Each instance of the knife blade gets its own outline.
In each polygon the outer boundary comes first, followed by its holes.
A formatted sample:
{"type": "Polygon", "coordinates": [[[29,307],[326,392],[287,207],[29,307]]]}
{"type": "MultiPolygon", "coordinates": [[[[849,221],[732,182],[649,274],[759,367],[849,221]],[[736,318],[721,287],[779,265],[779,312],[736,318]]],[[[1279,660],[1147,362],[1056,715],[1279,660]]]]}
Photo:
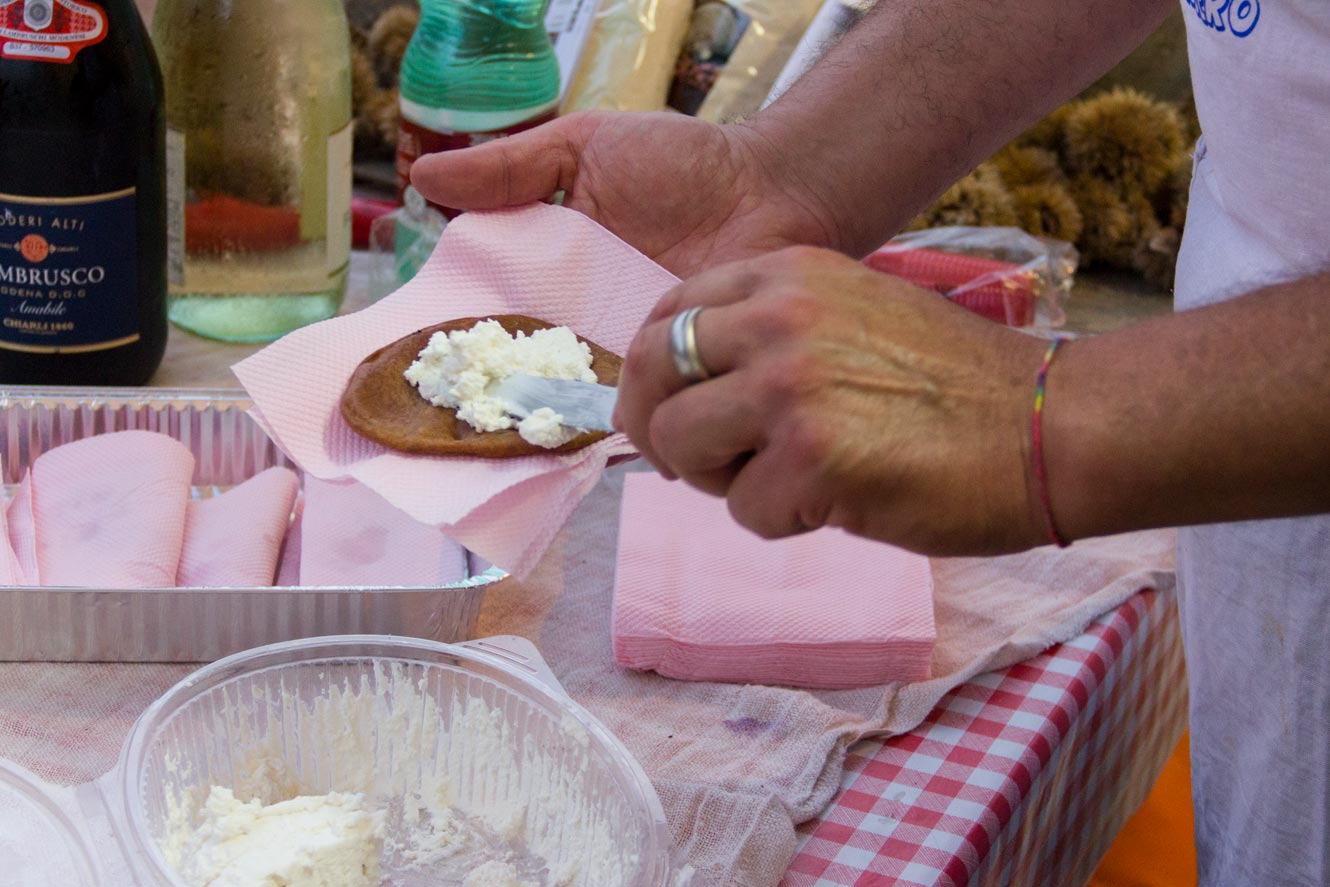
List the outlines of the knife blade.
{"type": "Polygon", "coordinates": [[[491,386],[488,393],[501,401],[511,414],[523,419],[539,408],[547,407],[562,416],[564,426],[590,430],[612,431],[611,418],[617,399],[618,388],[573,380],[553,379],[521,374],[516,374],[505,378],[491,386]]]}

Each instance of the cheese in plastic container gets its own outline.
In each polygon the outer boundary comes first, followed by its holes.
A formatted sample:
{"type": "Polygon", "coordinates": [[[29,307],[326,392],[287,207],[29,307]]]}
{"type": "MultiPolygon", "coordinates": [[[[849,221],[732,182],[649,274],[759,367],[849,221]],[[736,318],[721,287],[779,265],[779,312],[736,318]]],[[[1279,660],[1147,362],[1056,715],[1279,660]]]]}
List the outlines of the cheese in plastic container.
{"type": "Polygon", "coordinates": [[[508,635],[453,645],[401,637],[361,635],[297,640],[246,651],[205,666],[179,682],[144,712],[128,735],[117,767],[91,784],[57,787],[14,765],[0,761],[0,884],[28,887],[189,887],[245,872],[261,883],[364,885],[460,885],[499,883],[530,887],[682,887],[692,872],[677,862],[659,799],[639,764],[613,734],[563,691],[531,643],[508,635]]]}

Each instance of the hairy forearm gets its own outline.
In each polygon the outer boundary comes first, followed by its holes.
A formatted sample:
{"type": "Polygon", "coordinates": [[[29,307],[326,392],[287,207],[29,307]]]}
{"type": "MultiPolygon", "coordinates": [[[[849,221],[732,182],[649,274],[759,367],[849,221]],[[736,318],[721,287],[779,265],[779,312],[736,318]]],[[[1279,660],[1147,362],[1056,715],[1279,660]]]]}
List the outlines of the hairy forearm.
{"type": "Polygon", "coordinates": [[[1051,369],[1045,411],[1046,461],[1053,512],[1064,534],[1074,538],[1133,529],[1330,512],[1330,278],[1330,274],[1266,288],[1229,302],[1143,323],[1118,332],[1067,344],[1051,369]]]}
{"type": "Polygon", "coordinates": [[[1114,0],[1108,3],[1079,0],[880,0],[874,10],[785,95],[746,124],[764,144],[773,174],[822,209],[836,242],[825,244],[857,256],[877,247],[950,184],[1056,106],[1075,95],[1153,31],[1175,4],[1174,0],[1114,0]]]}

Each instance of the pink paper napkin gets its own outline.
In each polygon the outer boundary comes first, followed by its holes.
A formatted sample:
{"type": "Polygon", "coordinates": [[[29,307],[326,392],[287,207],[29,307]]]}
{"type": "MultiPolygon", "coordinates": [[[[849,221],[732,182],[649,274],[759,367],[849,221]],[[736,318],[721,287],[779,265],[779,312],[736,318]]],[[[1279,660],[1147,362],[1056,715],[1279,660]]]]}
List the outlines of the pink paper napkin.
{"type": "Polygon", "coordinates": [[[520,576],[529,571],[612,457],[633,451],[621,434],[569,455],[540,455],[503,460],[404,455],[363,439],[344,424],[337,405],[353,370],[368,353],[418,329],[459,317],[517,312],[565,326],[622,356],[649,309],[678,279],[586,217],[566,209],[540,204],[514,210],[464,214],[447,227],[432,257],[407,286],[364,311],[299,329],[232,368],[256,404],[256,418],[287,455],[309,475],[326,480],[357,480],[418,521],[436,526],[476,553],[520,576]]]}
{"type": "Polygon", "coordinates": [[[30,475],[25,475],[13,498],[4,510],[5,543],[0,553],[0,558],[4,563],[0,570],[6,585],[16,586],[37,584],[35,541],[31,515],[31,494],[30,475]]]}
{"type": "Polygon", "coordinates": [[[613,643],[615,658],[621,665],[681,679],[840,689],[928,679],[935,640],[932,573],[927,558],[830,529],[778,541],[765,541],[733,522],[725,502],[651,473],[633,473],[625,478],[614,592],[613,643]]]}
{"type": "Polygon", "coordinates": [[[288,529],[280,551],[276,573],[275,585],[285,587],[300,586],[300,566],[303,530],[303,514],[304,498],[303,494],[298,494],[293,508],[294,516],[288,529]]]}
{"type": "Polygon", "coordinates": [[[220,495],[187,503],[184,540],[174,584],[184,587],[265,587],[273,584],[279,556],[288,527],[299,484],[297,476],[289,469],[273,467],[220,495]]]}
{"type": "Polygon", "coordinates": [[[436,587],[463,580],[466,575],[466,552],[438,528],[416,521],[358,482],[333,483],[307,477],[299,540],[300,585],[311,586],[436,587]]]}
{"type": "Polygon", "coordinates": [[[96,436],[57,447],[37,458],[7,512],[9,539],[17,566],[26,585],[115,587],[173,587],[183,543],[186,508],[195,461],[187,448],[165,435],[137,430],[96,436]]]}
{"type": "MultiPolygon", "coordinates": [[[[7,515],[8,508],[0,505],[0,585],[7,586],[15,586],[24,584],[24,577],[14,550],[14,541],[10,536],[10,530],[7,515]]],[[[25,485],[20,487],[20,491],[27,489],[25,485]]]]}

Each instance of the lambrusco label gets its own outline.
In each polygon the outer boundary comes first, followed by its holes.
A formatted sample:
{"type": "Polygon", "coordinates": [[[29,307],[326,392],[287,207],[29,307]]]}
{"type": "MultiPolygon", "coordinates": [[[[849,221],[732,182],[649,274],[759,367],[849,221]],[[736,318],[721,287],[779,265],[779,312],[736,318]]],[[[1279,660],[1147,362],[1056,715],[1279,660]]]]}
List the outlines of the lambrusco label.
{"type": "Polygon", "coordinates": [[[0,0],[0,57],[70,64],[82,49],[100,42],[107,36],[108,18],[102,7],[87,0],[0,0]]]}
{"type": "Polygon", "coordinates": [[[43,198],[0,194],[0,349],[47,353],[89,352],[122,346],[138,339],[136,228],[136,189],[130,188],[108,194],[75,198],[43,198]]]}

